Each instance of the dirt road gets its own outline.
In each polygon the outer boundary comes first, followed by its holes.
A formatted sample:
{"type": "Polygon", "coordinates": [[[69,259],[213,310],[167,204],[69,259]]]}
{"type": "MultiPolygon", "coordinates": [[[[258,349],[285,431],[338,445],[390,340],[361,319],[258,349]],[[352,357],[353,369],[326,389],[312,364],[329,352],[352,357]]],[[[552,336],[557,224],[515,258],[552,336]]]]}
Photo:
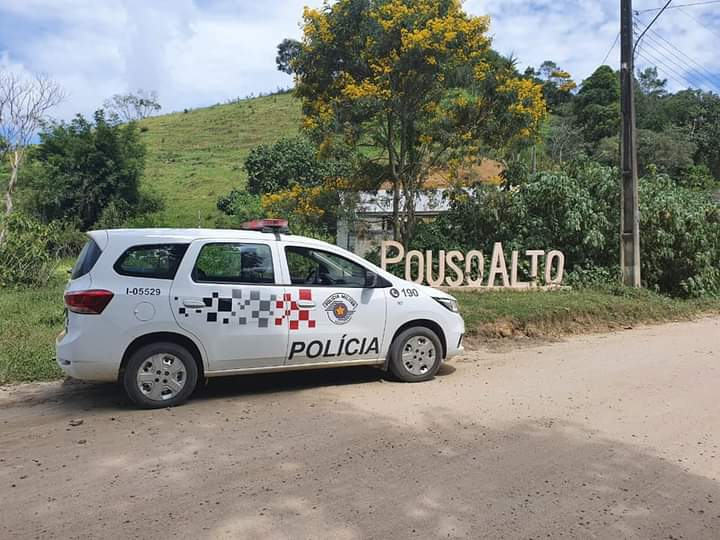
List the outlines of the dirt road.
{"type": "Polygon", "coordinates": [[[720,538],[720,319],[706,319],[497,352],[477,351],[447,365],[433,382],[413,385],[387,382],[374,369],[351,369],[215,380],[184,407],[150,412],[132,410],[115,386],[61,383],[0,389],[0,538],[167,538],[447,538],[720,538]]]}

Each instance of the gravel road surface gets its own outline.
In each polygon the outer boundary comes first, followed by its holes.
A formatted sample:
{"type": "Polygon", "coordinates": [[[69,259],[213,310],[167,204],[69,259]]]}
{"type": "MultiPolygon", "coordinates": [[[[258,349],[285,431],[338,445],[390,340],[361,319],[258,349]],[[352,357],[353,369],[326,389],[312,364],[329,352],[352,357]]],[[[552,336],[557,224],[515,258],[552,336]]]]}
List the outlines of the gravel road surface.
{"type": "Polygon", "coordinates": [[[432,382],[411,385],[385,381],[378,370],[355,368],[213,380],[183,407],[148,412],[133,410],[115,386],[66,382],[0,388],[0,538],[330,538],[334,539],[475,538],[720,538],[720,318],[709,319],[575,338],[562,342],[519,346],[503,352],[476,350],[448,364],[432,382]]]}

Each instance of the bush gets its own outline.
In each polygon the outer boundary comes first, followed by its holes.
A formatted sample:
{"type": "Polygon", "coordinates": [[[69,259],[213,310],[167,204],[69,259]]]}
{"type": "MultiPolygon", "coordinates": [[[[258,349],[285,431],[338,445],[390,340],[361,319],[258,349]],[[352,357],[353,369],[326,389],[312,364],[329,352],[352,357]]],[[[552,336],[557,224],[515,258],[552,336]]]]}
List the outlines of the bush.
{"type": "Polygon", "coordinates": [[[326,168],[317,158],[317,150],[312,143],[301,137],[283,139],[272,145],[260,145],[252,149],[244,163],[248,176],[247,190],[252,194],[258,195],[280,191],[296,184],[303,186],[311,186],[318,185],[327,174],[326,168]]]}
{"type": "Polygon", "coordinates": [[[0,286],[5,287],[22,285],[29,286],[44,286],[52,276],[57,264],[58,231],[56,226],[45,225],[34,219],[16,212],[0,219],[0,229],[5,231],[4,241],[0,245],[0,286]]]}
{"type": "MultiPolygon", "coordinates": [[[[413,243],[414,249],[480,249],[489,254],[495,241],[501,241],[506,249],[561,249],[566,255],[567,283],[577,286],[604,286],[619,278],[620,183],[618,170],[590,162],[571,167],[565,172],[541,172],[520,186],[507,190],[480,185],[469,192],[461,191],[453,195],[450,212],[432,224],[433,235],[420,234],[413,243]]],[[[720,294],[720,209],[705,192],[680,186],[666,175],[651,175],[640,180],[641,272],[644,286],[671,295],[696,297],[720,294]]]]}
{"type": "Polygon", "coordinates": [[[226,215],[234,217],[237,224],[247,221],[264,217],[264,211],[260,202],[261,197],[242,190],[233,189],[229,194],[219,198],[217,204],[217,208],[226,215]]]}
{"type": "Polygon", "coordinates": [[[79,115],[69,123],[50,124],[40,136],[40,143],[32,152],[31,178],[27,182],[32,188],[32,198],[28,203],[32,212],[47,222],[58,220],[75,220],[80,229],[98,228],[109,223],[120,225],[128,218],[157,210],[161,204],[157,196],[141,193],[140,178],[144,170],[146,149],[140,137],[137,125],[133,122],[121,125],[106,117],[104,111],[98,110],[91,121],[79,115]]]}
{"type": "Polygon", "coordinates": [[[644,178],[640,184],[641,246],[641,274],[647,285],[659,291],[678,295],[695,297],[713,295],[720,295],[720,207],[711,201],[707,194],[678,186],[666,176],[644,178]]]}

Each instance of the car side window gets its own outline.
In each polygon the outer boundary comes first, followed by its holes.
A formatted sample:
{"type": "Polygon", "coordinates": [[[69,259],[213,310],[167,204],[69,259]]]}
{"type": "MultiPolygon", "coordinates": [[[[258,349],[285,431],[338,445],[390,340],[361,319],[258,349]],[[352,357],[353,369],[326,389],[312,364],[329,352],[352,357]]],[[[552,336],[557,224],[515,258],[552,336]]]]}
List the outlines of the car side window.
{"type": "Polygon", "coordinates": [[[125,251],[115,263],[114,270],[119,274],[124,276],[160,279],[174,279],[179,265],[188,248],[188,244],[164,244],[162,245],[140,245],[131,247],[125,251]]]}
{"type": "Polygon", "coordinates": [[[198,256],[192,272],[192,279],[197,282],[218,283],[256,284],[275,284],[274,270],[270,246],[263,244],[227,243],[210,243],[203,246],[198,256]]]}
{"type": "Polygon", "coordinates": [[[296,285],[339,286],[351,288],[365,288],[368,271],[362,266],[341,256],[325,251],[296,246],[286,246],[285,251],[292,284],[296,285]]]}

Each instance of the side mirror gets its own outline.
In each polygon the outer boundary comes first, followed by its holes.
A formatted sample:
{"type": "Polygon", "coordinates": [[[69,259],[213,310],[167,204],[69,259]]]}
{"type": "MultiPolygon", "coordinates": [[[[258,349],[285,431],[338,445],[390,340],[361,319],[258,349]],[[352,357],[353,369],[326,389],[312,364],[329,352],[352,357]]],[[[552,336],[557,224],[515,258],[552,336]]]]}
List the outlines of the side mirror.
{"type": "Polygon", "coordinates": [[[366,271],[365,282],[365,288],[374,288],[376,287],[378,282],[378,278],[377,274],[368,271],[367,273],[366,271]]]}

